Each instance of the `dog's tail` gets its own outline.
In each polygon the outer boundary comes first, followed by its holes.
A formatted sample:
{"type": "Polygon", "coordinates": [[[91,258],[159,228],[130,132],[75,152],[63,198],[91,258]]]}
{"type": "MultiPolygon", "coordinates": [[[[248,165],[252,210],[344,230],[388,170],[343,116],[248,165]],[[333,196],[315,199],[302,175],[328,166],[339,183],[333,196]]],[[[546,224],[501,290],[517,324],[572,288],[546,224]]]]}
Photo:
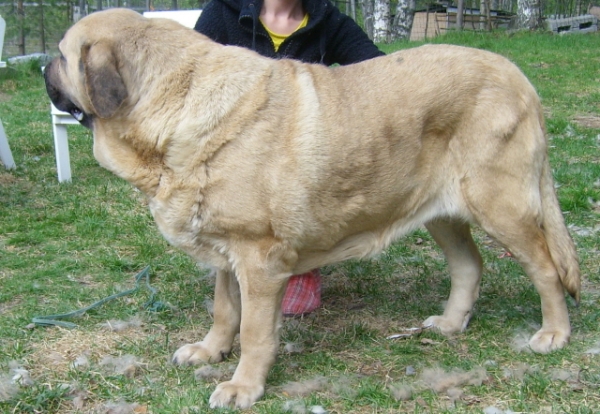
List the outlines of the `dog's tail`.
{"type": "Polygon", "coordinates": [[[558,272],[562,284],[566,291],[579,303],[581,284],[579,263],[574,243],[566,227],[556,194],[550,165],[546,159],[543,166],[540,185],[542,209],[543,213],[542,227],[545,234],[550,254],[554,264],[558,272]]]}

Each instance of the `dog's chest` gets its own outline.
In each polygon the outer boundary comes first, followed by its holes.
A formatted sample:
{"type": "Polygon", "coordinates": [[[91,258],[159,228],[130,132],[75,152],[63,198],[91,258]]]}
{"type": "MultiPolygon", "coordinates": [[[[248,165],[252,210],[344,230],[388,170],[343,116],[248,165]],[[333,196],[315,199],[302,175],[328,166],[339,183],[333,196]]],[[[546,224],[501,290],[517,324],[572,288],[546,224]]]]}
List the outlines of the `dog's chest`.
{"type": "Polygon", "coordinates": [[[159,229],[167,241],[172,245],[182,250],[198,261],[206,264],[222,268],[228,268],[227,249],[221,237],[215,234],[215,230],[205,218],[206,213],[202,211],[202,205],[198,200],[191,202],[184,197],[180,199],[173,197],[166,201],[153,198],[149,200],[149,208],[159,229]]]}

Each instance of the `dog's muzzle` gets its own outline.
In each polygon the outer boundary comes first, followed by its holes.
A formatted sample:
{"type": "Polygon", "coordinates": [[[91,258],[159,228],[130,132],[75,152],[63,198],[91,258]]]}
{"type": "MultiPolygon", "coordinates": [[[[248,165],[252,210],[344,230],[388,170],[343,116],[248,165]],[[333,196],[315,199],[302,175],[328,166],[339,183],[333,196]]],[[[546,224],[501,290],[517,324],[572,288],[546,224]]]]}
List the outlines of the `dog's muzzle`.
{"type": "Polygon", "coordinates": [[[44,70],[44,77],[47,93],[51,101],[57,109],[70,114],[82,125],[87,128],[92,129],[93,123],[93,115],[87,114],[78,106],[65,94],[61,90],[59,83],[52,74],[54,65],[56,64],[56,58],[46,66],[44,70]]]}

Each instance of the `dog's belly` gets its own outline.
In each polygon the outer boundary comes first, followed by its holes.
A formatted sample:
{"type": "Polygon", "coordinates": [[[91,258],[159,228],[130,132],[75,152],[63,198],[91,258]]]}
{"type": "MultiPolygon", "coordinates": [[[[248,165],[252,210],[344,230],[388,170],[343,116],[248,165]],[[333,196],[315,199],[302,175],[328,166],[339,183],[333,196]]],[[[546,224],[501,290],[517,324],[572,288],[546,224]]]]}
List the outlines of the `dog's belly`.
{"type": "Polygon", "coordinates": [[[396,240],[430,221],[440,218],[446,219],[450,218],[468,221],[473,219],[460,194],[458,185],[453,180],[430,198],[421,200],[416,205],[410,212],[398,216],[394,221],[383,220],[388,223],[367,231],[361,231],[358,227],[355,232],[344,237],[328,250],[319,250],[308,248],[298,252],[299,259],[293,273],[299,274],[318,267],[351,259],[368,257],[378,254],[396,240]]]}

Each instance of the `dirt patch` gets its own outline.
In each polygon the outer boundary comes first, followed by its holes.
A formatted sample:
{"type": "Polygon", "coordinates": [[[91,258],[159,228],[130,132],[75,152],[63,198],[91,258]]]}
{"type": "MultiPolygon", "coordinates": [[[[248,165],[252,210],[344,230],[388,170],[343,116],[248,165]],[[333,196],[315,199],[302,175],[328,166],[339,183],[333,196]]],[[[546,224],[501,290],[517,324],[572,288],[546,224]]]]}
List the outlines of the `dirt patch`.
{"type": "Polygon", "coordinates": [[[488,375],[485,369],[481,367],[479,367],[469,371],[465,371],[458,369],[448,372],[440,368],[426,368],[421,375],[420,379],[426,387],[438,393],[446,392],[451,389],[468,385],[481,386],[486,379],[487,381],[488,375]]]}
{"type": "Polygon", "coordinates": [[[60,328],[52,328],[53,332],[49,332],[48,339],[31,345],[33,351],[28,358],[28,365],[33,377],[40,377],[51,373],[60,377],[66,376],[68,371],[81,365],[81,360],[99,361],[117,350],[119,344],[126,341],[130,343],[145,338],[147,334],[140,328],[134,328],[119,332],[105,328],[84,330],[80,329],[67,330],[60,328]]]}
{"type": "Polygon", "coordinates": [[[17,182],[18,181],[16,177],[12,174],[9,172],[0,172],[0,185],[4,186],[5,185],[11,185],[17,182]]]}
{"type": "MultiPolygon", "coordinates": [[[[12,309],[19,307],[19,306],[22,302],[22,297],[15,297],[10,301],[2,303],[0,303],[0,314],[4,317],[9,316],[7,315],[11,314],[12,309]]],[[[0,280],[2,279],[0,276],[0,280]]]]}
{"type": "Polygon", "coordinates": [[[582,127],[589,128],[600,129],[600,116],[590,115],[578,115],[573,118],[573,122],[579,126],[582,127]]]}
{"type": "MultiPolygon", "coordinates": [[[[581,290],[591,297],[592,299],[591,301],[592,303],[600,298],[600,287],[596,281],[590,280],[586,277],[582,277],[581,286],[581,290]]],[[[595,254],[600,254],[600,252],[596,251],[595,254]]]]}

